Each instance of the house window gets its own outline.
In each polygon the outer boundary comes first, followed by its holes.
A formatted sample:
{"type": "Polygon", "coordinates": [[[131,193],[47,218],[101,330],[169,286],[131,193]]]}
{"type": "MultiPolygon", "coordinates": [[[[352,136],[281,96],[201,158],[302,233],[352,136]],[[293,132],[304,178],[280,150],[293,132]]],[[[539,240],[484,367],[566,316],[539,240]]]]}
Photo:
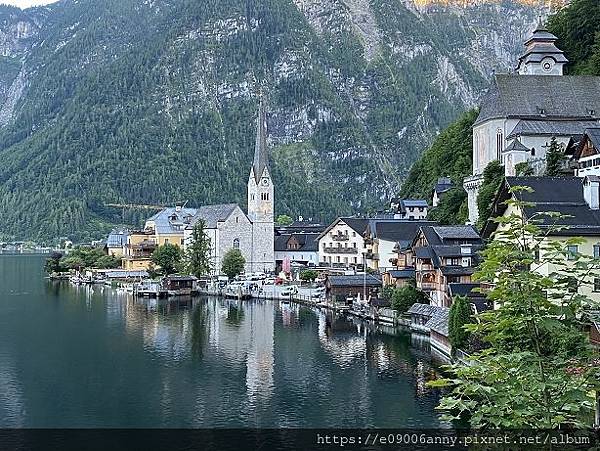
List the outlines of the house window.
{"type": "Polygon", "coordinates": [[[594,249],[593,254],[594,258],[600,258],[600,244],[596,244],[595,246],[594,244],[594,249]]]}
{"type": "Polygon", "coordinates": [[[180,243],[182,245],[184,245],[184,238],[181,238],[180,243]]]}
{"type": "Polygon", "coordinates": [[[572,277],[569,277],[567,285],[568,292],[571,293],[577,293],[578,286],[578,282],[576,278],[572,277]]]}
{"type": "Polygon", "coordinates": [[[500,160],[501,158],[503,148],[504,140],[503,132],[500,128],[497,131],[496,141],[497,151],[497,159],[500,160]]]}
{"type": "Polygon", "coordinates": [[[340,256],[338,256],[336,257],[337,263],[340,263],[341,259],[340,256]]]}
{"type": "Polygon", "coordinates": [[[567,259],[570,260],[575,260],[578,254],[578,246],[576,245],[569,245],[567,248],[567,259]]]}
{"type": "Polygon", "coordinates": [[[353,232],[353,237],[356,237],[356,232],[353,232]]]}
{"type": "Polygon", "coordinates": [[[594,278],[594,286],[593,291],[596,292],[600,292],[600,278],[594,278]]]}
{"type": "Polygon", "coordinates": [[[357,248],[357,245],[355,241],[354,243],[351,244],[353,244],[353,248],[357,248]]]}
{"type": "Polygon", "coordinates": [[[169,239],[167,238],[165,238],[164,243],[164,244],[168,244],[169,243],[169,239]]]}
{"type": "Polygon", "coordinates": [[[353,257],[353,263],[356,264],[357,264],[357,257],[353,257]]]}
{"type": "Polygon", "coordinates": [[[534,146],[531,150],[531,156],[535,156],[536,152],[534,146]]]}
{"type": "Polygon", "coordinates": [[[237,223],[239,223],[239,217],[236,216],[235,221],[237,223]]]}
{"type": "Polygon", "coordinates": [[[240,240],[236,238],[236,239],[233,240],[233,248],[235,249],[239,249],[240,247],[240,240]]]}

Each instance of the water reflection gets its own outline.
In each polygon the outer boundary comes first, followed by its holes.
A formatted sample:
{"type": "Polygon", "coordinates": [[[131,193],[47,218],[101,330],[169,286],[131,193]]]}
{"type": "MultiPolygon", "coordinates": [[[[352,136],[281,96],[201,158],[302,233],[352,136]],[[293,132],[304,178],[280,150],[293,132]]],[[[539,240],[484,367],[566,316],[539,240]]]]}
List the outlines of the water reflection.
{"type": "Polygon", "coordinates": [[[266,301],[240,301],[211,298],[158,300],[136,300],[128,293],[101,286],[72,287],[68,284],[32,284],[16,277],[10,290],[0,287],[0,367],[0,426],[55,427],[429,427],[441,424],[435,410],[439,395],[424,385],[436,372],[426,345],[411,338],[411,334],[295,304],[266,301]],[[28,291],[27,302],[17,302],[18,296],[9,294],[28,291]]]}

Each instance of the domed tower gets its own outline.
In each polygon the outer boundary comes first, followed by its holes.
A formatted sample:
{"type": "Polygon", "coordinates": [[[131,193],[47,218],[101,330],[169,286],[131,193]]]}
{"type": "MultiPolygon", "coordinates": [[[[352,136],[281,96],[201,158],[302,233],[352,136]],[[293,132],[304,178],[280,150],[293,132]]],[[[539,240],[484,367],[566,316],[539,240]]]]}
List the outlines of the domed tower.
{"type": "Polygon", "coordinates": [[[274,187],[269,168],[268,157],[266,121],[266,114],[264,104],[261,99],[257,122],[257,130],[254,159],[248,182],[248,216],[253,225],[253,244],[252,261],[250,265],[252,271],[273,271],[275,267],[274,248],[274,187]]]}
{"type": "Polygon", "coordinates": [[[531,36],[525,43],[526,50],[525,54],[520,57],[516,72],[521,75],[553,75],[558,76],[563,75],[564,65],[568,63],[568,60],[564,54],[555,44],[558,38],[547,30],[544,26],[540,17],[538,25],[531,36]]]}

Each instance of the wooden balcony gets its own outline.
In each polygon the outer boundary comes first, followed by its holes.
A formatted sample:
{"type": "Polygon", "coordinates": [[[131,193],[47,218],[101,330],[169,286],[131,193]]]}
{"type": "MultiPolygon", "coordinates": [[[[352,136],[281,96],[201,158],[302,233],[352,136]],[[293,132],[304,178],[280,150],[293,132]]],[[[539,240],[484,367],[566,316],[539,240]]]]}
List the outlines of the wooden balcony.
{"type": "Polygon", "coordinates": [[[324,248],[324,252],[326,253],[333,254],[357,254],[359,249],[352,247],[330,246],[329,246],[324,248]]]}

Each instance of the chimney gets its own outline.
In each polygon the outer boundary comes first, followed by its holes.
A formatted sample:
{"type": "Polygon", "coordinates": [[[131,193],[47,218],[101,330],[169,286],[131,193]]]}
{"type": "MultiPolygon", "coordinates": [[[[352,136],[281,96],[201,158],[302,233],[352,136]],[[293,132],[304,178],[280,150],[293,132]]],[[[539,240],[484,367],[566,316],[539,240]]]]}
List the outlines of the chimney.
{"type": "Polygon", "coordinates": [[[303,222],[304,220],[303,216],[299,216],[298,219],[299,222],[303,222]]]}
{"type": "Polygon", "coordinates": [[[592,175],[585,177],[583,181],[583,186],[584,198],[590,209],[595,210],[600,209],[600,176],[592,175]]]}

